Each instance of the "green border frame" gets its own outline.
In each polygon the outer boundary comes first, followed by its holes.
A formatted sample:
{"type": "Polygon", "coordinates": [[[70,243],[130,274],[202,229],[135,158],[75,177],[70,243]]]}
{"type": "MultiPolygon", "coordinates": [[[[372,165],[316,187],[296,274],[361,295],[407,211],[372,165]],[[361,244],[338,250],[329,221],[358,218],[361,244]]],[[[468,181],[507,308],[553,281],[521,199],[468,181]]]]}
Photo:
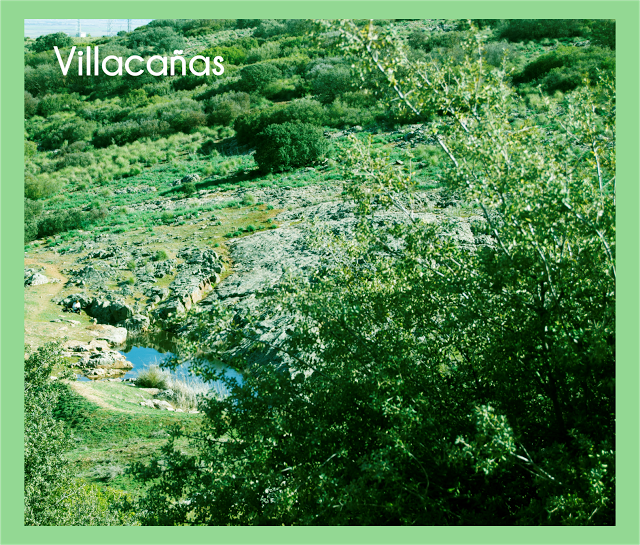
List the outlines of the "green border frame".
{"type": "Polygon", "coordinates": [[[640,4],[636,1],[431,1],[335,0],[313,1],[169,1],[165,0],[99,1],[13,1],[0,2],[1,108],[2,181],[0,185],[0,327],[1,449],[0,542],[5,544],[48,543],[140,544],[201,543],[566,543],[640,544],[639,459],[639,264],[640,260],[639,183],[639,38],[640,4]],[[251,528],[244,527],[171,529],[162,527],[45,528],[23,527],[22,461],[23,407],[22,385],[23,333],[23,292],[19,289],[23,266],[22,211],[23,57],[22,51],[24,20],[35,15],[41,18],[114,18],[124,15],[150,18],[242,18],[492,18],[608,18],[617,20],[617,77],[618,105],[623,115],[618,116],[618,167],[619,171],[617,220],[618,270],[617,324],[617,413],[620,433],[617,440],[617,526],[608,528],[520,527],[404,528],[379,527],[251,528]]]}

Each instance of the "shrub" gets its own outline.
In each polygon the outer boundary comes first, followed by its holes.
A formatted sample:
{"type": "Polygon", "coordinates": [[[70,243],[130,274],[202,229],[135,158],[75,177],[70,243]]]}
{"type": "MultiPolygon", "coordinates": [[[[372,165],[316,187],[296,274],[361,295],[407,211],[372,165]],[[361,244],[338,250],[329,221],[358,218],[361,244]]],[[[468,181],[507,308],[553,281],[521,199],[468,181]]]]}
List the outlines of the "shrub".
{"type": "Polygon", "coordinates": [[[138,373],[138,376],[136,377],[135,384],[140,387],[166,389],[169,387],[169,381],[170,373],[161,369],[158,365],[150,365],[138,373]]]}
{"type": "Polygon", "coordinates": [[[39,52],[52,51],[55,45],[59,48],[70,47],[73,45],[73,39],[62,32],[40,36],[36,39],[31,48],[35,52],[39,52]]]}
{"type": "Polygon", "coordinates": [[[420,49],[428,53],[437,48],[442,48],[447,49],[457,47],[465,40],[468,34],[460,31],[455,31],[436,33],[432,33],[424,31],[414,31],[408,38],[409,45],[415,49],[420,49]]]}
{"type": "Polygon", "coordinates": [[[78,152],[74,153],[65,154],[56,164],[56,168],[60,169],[68,167],[86,167],[95,164],[95,158],[92,153],[88,152],[78,152]]]}
{"type": "Polygon", "coordinates": [[[41,144],[43,149],[47,150],[51,150],[60,148],[66,140],[70,144],[79,141],[87,141],[91,139],[96,126],[95,123],[75,117],[67,120],[63,119],[54,121],[52,125],[48,127],[41,137],[41,144]]]}
{"type": "Polygon", "coordinates": [[[240,79],[237,85],[239,90],[251,93],[261,93],[268,84],[282,77],[282,71],[271,64],[263,63],[261,64],[256,64],[244,67],[240,72],[240,79]]]}
{"type": "Polygon", "coordinates": [[[546,38],[555,39],[567,37],[583,36],[587,31],[584,20],[574,19],[511,19],[506,21],[498,33],[498,38],[516,42],[546,38]]]}
{"type": "Polygon", "coordinates": [[[159,250],[155,253],[154,260],[157,261],[163,261],[167,259],[168,257],[167,252],[163,250],[159,250]]]}
{"type": "Polygon", "coordinates": [[[73,111],[79,107],[82,104],[79,99],[78,95],[74,93],[75,94],[58,94],[46,95],[38,102],[38,114],[44,117],[47,117],[55,113],[62,111],[73,111]]]}
{"type": "Polygon", "coordinates": [[[245,193],[241,201],[244,206],[250,206],[256,203],[256,199],[254,195],[250,193],[245,193]]]}
{"type": "Polygon", "coordinates": [[[39,104],[39,100],[34,97],[30,92],[24,90],[24,111],[26,117],[30,117],[36,114],[39,104]]]}
{"type": "Polygon", "coordinates": [[[324,137],[322,129],[307,123],[287,123],[277,125],[269,125],[259,136],[256,149],[255,159],[261,171],[265,172],[282,171],[308,165],[322,158],[328,152],[328,143],[324,137]]]}
{"type": "Polygon", "coordinates": [[[26,174],[24,184],[24,194],[26,198],[36,200],[50,197],[58,192],[62,188],[62,183],[58,180],[47,177],[47,175],[43,175],[36,177],[30,174],[26,174]]]}
{"type": "Polygon", "coordinates": [[[342,66],[338,66],[316,72],[316,76],[312,84],[313,92],[321,103],[326,104],[330,104],[339,96],[346,92],[351,90],[353,79],[349,68],[342,66]]]}
{"type": "Polygon", "coordinates": [[[318,101],[307,99],[297,99],[285,106],[276,106],[249,114],[243,115],[236,119],[234,126],[238,143],[242,145],[255,145],[257,138],[257,134],[264,130],[268,125],[299,121],[319,126],[325,123],[326,113],[322,105],[318,101]]]}
{"type": "Polygon", "coordinates": [[[196,187],[194,183],[190,182],[182,185],[180,189],[182,193],[184,193],[187,197],[191,195],[196,192],[196,187]]]}
{"type": "Polygon", "coordinates": [[[539,57],[527,65],[520,74],[512,78],[515,84],[535,82],[541,85],[545,91],[552,93],[558,90],[564,92],[574,89],[581,85],[583,77],[587,77],[593,82],[598,80],[599,72],[604,72],[613,75],[615,71],[615,55],[611,50],[598,47],[580,48],[568,46],[564,46],[556,49],[539,57]]]}
{"type": "Polygon", "coordinates": [[[228,92],[214,97],[207,102],[205,106],[205,110],[208,114],[207,125],[223,125],[228,126],[232,124],[237,117],[248,112],[250,108],[250,97],[248,93],[240,92],[228,92]]]}

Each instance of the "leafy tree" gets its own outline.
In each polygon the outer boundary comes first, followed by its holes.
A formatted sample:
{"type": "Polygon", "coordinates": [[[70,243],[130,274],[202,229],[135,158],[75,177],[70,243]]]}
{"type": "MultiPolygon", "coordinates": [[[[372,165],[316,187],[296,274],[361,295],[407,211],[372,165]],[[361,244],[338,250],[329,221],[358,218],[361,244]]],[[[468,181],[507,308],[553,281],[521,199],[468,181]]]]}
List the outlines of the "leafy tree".
{"type": "Polygon", "coordinates": [[[261,63],[244,67],[240,72],[240,80],[238,83],[239,90],[251,93],[261,93],[268,84],[276,80],[282,76],[282,72],[277,67],[267,63],[261,63]]]}
{"type": "Polygon", "coordinates": [[[53,51],[54,46],[61,48],[73,46],[73,39],[62,32],[55,33],[37,37],[35,41],[32,45],[32,50],[35,52],[53,51]]]}
{"type": "Polygon", "coordinates": [[[324,157],[328,150],[328,141],[324,138],[322,129],[307,123],[287,123],[270,125],[258,135],[256,147],[255,160],[261,170],[267,172],[284,171],[303,166],[307,166],[324,157]]]}
{"type": "MultiPolygon", "coordinates": [[[[456,219],[434,223],[415,205],[413,173],[354,137],[344,153],[346,195],[355,201],[358,225],[344,240],[320,229],[316,243],[327,251],[327,262],[311,279],[293,279],[250,316],[235,316],[221,305],[208,316],[198,315],[192,354],[205,345],[218,358],[248,370],[243,387],[226,378],[231,395],[206,401],[206,427],[191,439],[199,454],[187,457],[175,447],[176,431],[158,460],[135,471],[152,485],[142,504],[146,524],[505,524],[615,524],[615,442],[615,94],[612,82],[603,80],[597,88],[583,87],[566,96],[561,109],[544,100],[547,114],[515,125],[513,113],[522,106],[503,72],[484,64],[480,39],[466,43],[467,55],[459,65],[410,62],[397,37],[378,28],[346,21],[339,25],[345,51],[361,60],[363,71],[380,71],[388,82],[390,97],[426,121],[447,162],[440,182],[481,213],[472,225],[481,244],[470,244],[456,219]],[[288,320],[287,333],[274,344],[264,340],[261,327],[268,316],[288,320]],[[254,364],[248,347],[281,355],[281,365],[254,364]],[[385,225],[381,213],[392,206],[405,218],[385,225]]],[[[193,367],[207,379],[222,378],[206,361],[196,360],[193,367]]]]}
{"type": "Polygon", "coordinates": [[[54,419],[53,412],[56,406],[60,389],[50,376],[55,366],[60,366],[60,344],[50,343],[32,352],[28,347],[24,375],[24,402],[25,438],[24,449],[25,499],[24,524],[32,526],[92,525],[114,525],[131,524],[134,520],[132,512],[123,493],[110,489],[104,490],[75,478],[64,455],[71,442],[71,437],[61,422],[54,419]]]}

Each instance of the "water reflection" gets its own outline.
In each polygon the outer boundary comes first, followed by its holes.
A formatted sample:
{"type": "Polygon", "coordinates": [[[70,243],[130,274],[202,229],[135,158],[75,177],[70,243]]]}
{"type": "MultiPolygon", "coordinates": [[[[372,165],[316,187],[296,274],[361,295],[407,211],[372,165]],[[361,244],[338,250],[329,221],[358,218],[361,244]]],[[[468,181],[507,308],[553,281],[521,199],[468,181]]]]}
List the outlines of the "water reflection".
{"type": "MultiPolygon", "coordinates": [[[[171,358],[177,351],[177,344],[175,339],[165,332],[156,334],[128,338],[125,344],[119,352],[123,355],[133,364],[133,368],[129,370],[123,375],[119,377],[123,379],[134,378],[143,370],[151,365],[161,366],[163,362],[171,358]]],[[[243,384],[243,377],[241,373],[223,364],[211,362],[211,368],[218,372],[223,372],[224,376],[235,379],[239,384],[243,384]]],[[[176,378],[187,379],[191,382],[205,382],[189,373],[190,362],[185,362],[170,372],[176,378]]],[[[212,387],[224,385],[220,381],[210,382],[212,387]]],[[[91,380],[81,375],[77,375],[79,381],[89,381],[91,380]]]]}

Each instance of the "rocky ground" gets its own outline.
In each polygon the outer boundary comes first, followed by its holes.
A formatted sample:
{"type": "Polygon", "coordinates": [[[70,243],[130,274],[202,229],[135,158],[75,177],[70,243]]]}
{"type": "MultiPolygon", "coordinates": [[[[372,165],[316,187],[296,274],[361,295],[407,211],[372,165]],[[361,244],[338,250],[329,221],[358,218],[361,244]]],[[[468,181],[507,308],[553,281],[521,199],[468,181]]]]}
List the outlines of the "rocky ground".
{"type": "MultiPolygon", "coordinates": [[[[126,340],[127,335],[137,335],[151,328],[162,328],[165,320],[188,312],[196,307],[201,310],[214,301],[220,301],[242,313],[255,307],[258,292],[279,282],[286,271],[304,274],[318,267],[323,252],[309,243],[308,236],[311,223],[322,224],[335,234],[349,234],[355,223],[353,205],[342,200],[340,186],[310,186],[298,188],[280,187],[251,190],[252,201],[264,204],[239,210],[234,217],[227,217],[221,212],[180,222],[150,233],[140,232],[102,235],[77,242],[62,253],[37,250],[26,256],[25,281],[26,299],[52,282],[58,284],[54,290],[50,288],[40,305],[49,305],[49,313],[26,312],[26,329],[47,317],[50,324],[64,324],[62,333],[69,338],[65,346],[66,353],[87,376],[94,378],[118,376],[127,370],[127,362],[114,350],[126,340]],[[269,229],[225,239],[219,235],[242,216],[257,213],[268,215],[269,229]],[[82,314],[54,314],[56,304],[58,312],[68,311],[76,301],[80,303],[82,314]],[[56,270],[58,274],[47,276],[47,268],[56,270]]],[[[425,222],[433,222],[446,215],[455,221],[455,238],[462,244],[483,244],[490,241],[474,236],[471,225],[485,221],[468,208],[462,213],[460,203],[437,190],[417,194],[418,214],[425,222]]],[[[231,198],[242,199],[249,190],[239,189],[232,192],[217,193],[212,192],[189,199],[187,205],[197,206],[231,198]]],[[[282,335],[287,322],[286,317],[264,324],[264,340],[275,341],[282,335]]],[[[176,206],[176,198],[155,198],[151,201],[140,203],[139,207],[159,207],[168,211],[176,206]]],[[[377,222],[406,222],[403,212],[391,210],[378,216],[377,222]]]]}

